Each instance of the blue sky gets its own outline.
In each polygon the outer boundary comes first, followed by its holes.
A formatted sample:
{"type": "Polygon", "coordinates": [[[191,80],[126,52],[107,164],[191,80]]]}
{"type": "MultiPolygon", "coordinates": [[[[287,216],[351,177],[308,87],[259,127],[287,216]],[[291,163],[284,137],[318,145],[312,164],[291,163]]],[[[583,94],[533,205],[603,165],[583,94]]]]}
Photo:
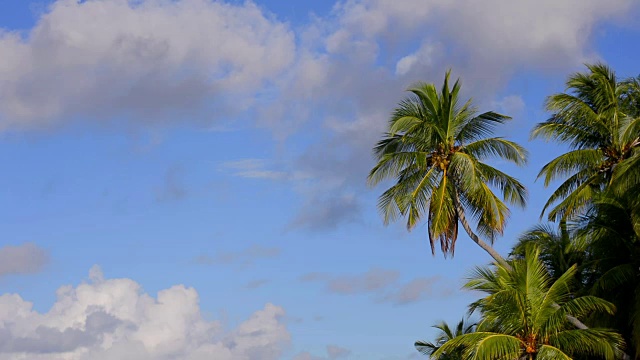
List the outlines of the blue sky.
{"type": "Polygon", "coordinates": [[[547,117],[542,107],[545,96],[563,89],[564,78],[587,62],[604,60],[622,76],[637,75],[640,6],[633,0],[504,1],[498,1],[366,0],[291,2],[273,1],[139,0],[34,1],[4,0],[0,5],[0,201],[0,335],[0,359],[415,359],[414,341],[434,335],[430,326],[442,320],[456,322],[475,295],[459,289],[471,267],[489,262],[489,258],[462,233],[453,260],[431,255],[424,225],[407,234],[401,222],[384,227],[374,204],[383,187],[367,188],[366,176],[373,163],[371,148],[383,130],[389,113],[413,81],[441,82],[447,68],[463,79],[463,92],[483,110],[497,110],[515,118],[497,133],[524,144],[532,154],[527,168],[500,167],[516,175],[530,190],[527,210],[514,209],[507,230],[494,246],[505,255],[520,233],[536,223],[549,190],[534,180],[539,168],[562,148],[529,139],[531,126],[547,117]]]}

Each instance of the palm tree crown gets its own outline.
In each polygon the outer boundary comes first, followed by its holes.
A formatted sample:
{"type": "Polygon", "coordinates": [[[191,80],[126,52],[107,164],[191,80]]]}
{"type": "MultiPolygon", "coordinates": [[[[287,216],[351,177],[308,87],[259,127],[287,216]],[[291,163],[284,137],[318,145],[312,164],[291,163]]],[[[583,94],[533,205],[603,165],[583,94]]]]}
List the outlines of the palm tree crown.
{"type": "Polygon", "coordinates": [[[567,318],[567,314],[580,318],[599,312],[613,313],[615,309],[611,303],[593,296],[576,297],[569,292],[576,270],[575,265],[554,281],[547,271],[545,265],[539,258],[540,252],[538,248],[529,245],[524,258],[511,261],[509,269],[497,263],[495,270],[488,268],[477,268],[473,276],[465,286],[469,289],[483,292],[488,295],[471,305],[471,309],[480,311],[482,318],[475,332],[461,335],[448,341],[432,354],[433,359],[450,351],[462,351],[464,358],[473,360],[554,359],[568,360],[576,356],[595,356],[599,358],[612,359],[621,354],[623,342],[621,335],[609,330],[596,328],[576,329],[567,318]]]}
{"type": "Polygon", "coordinates": [[[497,189],[507,203],[525,206],[526,191],[523,185],[514,178],[482,161],[491,158],[498,158],[522,166],[526,161],[526,150],[518,144],[499,137],[490,137],[496,125],[504,123],[509,117],[493,112],[478,113],[470,100],[462,104],[459,98],[460,84],[458,79],[450,89],[448,71],[440,91],[432,84],[420,83],[409,89],[412,95],[401,102],[391,116],[387,132],[373,150],[378,162],[368,176],[369,184],[375,185],[386,179],[395,178],[395,184],[382,194],[378,204],[386,224],[402,216],[406,216],[409,231],[425,218],[428,224],[428,234],[432,252],[435,252],[435,243],[439,242],[444,255],[454,254],[459,221],[472,239],[487,251],[498,261],[505,261],[476,235],[467,222],[465,214],[470,214],[477,222],[477,231],[492,242],[504,229],[509,213],[507,205],[492,190],[497,189]]]}
{"type": "Polygon", "coordinates": [[[570,145],[570,151],[554,159],[543,167],[538,176],[544,178],[546,187],[555,179],[567,176],[566,180],[553,193],[543,209],[543,214],[554,203],[558,203],[548,214],[550,221],[573,216],[589,204],[594,195],[610,183],[618,166],[629,161],[638,162],[640,142],[640,88],[638,80],[618,81],[614,72],[604,64],[587,65],[590,73],[576,73],[569,77],[566,84],[569,92],[555,94],[547,98],[546,107],[553,115],[550,119],[537,125],[532,132],[532,137],[541,137],[558,141],[570,145]]]}

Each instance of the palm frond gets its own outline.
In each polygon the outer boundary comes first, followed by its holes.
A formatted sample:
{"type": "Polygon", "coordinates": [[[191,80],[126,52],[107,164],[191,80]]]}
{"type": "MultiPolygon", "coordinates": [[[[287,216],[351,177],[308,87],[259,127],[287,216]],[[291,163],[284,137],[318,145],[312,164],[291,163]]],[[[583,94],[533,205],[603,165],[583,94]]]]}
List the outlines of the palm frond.
{"type": "Polygon", "coordinates": [[[559,177],[563,177],[574,174],[583,170],[590,170],[590,173],[597,172],[600,165],[603,161],[603,154],[601,150],[597,149],[578,149],[563,154],[557,157],[543,167],[536,178],[544,177],[544,185],[548,186],[551,182],[559,177]]]}
{"type": "Polygon", "coordinates": [[[480,161],[489,158],[498,158],[509,161],[517,165],[525,165],[527,160],[528,154],[527,150],[523,147],[514,142],[498,137],[492,138],[484,138],[465,145],[464,151],[480,161]]]}

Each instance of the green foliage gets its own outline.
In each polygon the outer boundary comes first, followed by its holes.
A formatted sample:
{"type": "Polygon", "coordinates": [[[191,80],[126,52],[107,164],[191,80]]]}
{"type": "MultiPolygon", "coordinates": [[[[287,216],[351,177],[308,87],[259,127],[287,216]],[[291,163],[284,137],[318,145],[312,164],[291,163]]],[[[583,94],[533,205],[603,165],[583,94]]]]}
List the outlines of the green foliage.
{"type": "Polygon", "coordinates": [[[621,336],[613,331],[601,328],[577,329],[568,321],[567,314],[581,319],[596,313],[613,314],[616,307],[611,303],[595,296],[574,296],[570,291],[576,272],[576,266],[572,266],[555,280],[549,275],[545,263],[541,260],[539,247],[528,244],[523,257],[511,261],[509,268],[496,264],[493,268],[483,267],[477,268],[465,286],[469,289],[483,292],[487,295],[471,305],[471,311],[478,310],[482,317],[475,332],[457,336],[447,341],[431,354],[432,359],[454,351],[461,351],[464,359],[473,359],[486,360],[527,358],[532,359],[569,359],[579,356],[593,356],[606,359],[613,359],[620,354],[624,342],[621,336]]]}
{"type": "Polygon", "coordinates": [[[638,192],[640,188],[633,188],[622,194],[610,189],[596,198],[593,205],[577,225],[576,238],[587,245],[586,250],[585,268],[594,276],[584,285],[584,290],[613,302],[619,310],[614,317],[593,317],[589,323],[615,328],[623,335],[629,345],[629,353],[633,354],[636,358],[640,358],[640,199],[638,192]]]}
{"type": "Polygon", "coordinates": [[[478,113],[470,100],[462,104],[459,98],[460,82],[456,81],[450,88],[448,71],[440,91],[432,84],[420,83],[408,90],[413,94],[400,102],[390,118],[387,132],[374,148],[377,163],[368,176],[369,185],[375,185],[387,179],[395,179],[395,183],[380,196],[378,206],[386,224],[406,216],[406,226],[410,230],[424,220],[428,225],[428,235],[433,253],[437,242],[444,254],[454,254],[459,220],[468,229],[463,212],[469,214],[477,223],[477,231],[492,242],[503,231],[510,211],[502,199],[510,204],[524,206],[526,202],[526,190],[518,180],[483,162],[487,159],[498,158],[519,165],[525,164],[527,153],[523,147],[506,139],[492,136],[495,127],[511,118],[492,112],[478,113]],[[501,198],[495,194],[494,189],[499,191],[501,198]]]}
{"type": "Polygon", "coordinates": [[[454,333],[444,322],[436,327],[442,331],[434,342],[415,342],[418,351],[437,359],[507,359],[640,358],[640,77],[619,80],[610,68],[602,64],[587,65],[588,72],[572,74],[567,81],[567,91],[547,97],[546,108],[553,116],[533,129],[532,135],[567,145],[570,150],[546,164],[538,174],[546,186],[561,181],[541,211],[558,224],[537,225],[523,235],[513,249],[508,262],[481,240],[476,233],[491,241],[502,232],[509,214],[507,204],[524,206],[526,191],[516,179],[483,162],[495,158],[524,166],[527,152],[518,144],[493,136],[493,130],[510,118],[493,112],[478,114],[470,101],[461,104],[458,98],[460,86],[457,80],[450,89],[448,72],[440,92],[433,84],[419,84],[410,90],[413,95],[399,103],[390,120],[387,133],[373,150],[378,162],[368,176],[371,185],[393,178],[396,182],[380,196],[379,207],[387,223],[406,216],[408,230],[426,219],[432,252],[437,241],[445,255],[454,253],[459,222],[471,238],[496,259],[494,267],[478,267],[465,287],[487,295],[470,305],[471,312],[478,311],[482,319],[473,331],[462,331],[462,321],[454,333]],[[466,221],[467,215],[477,223],[475,232],[466,221]]]}
{"type": "Polygon", "coordinates": [[[554,140],[567,145],[573,150],[559,156],[544,166],[538,176],[544,178],[546,187],[555,179],[564,178],[564,182],[555,191],[544,206],[542,214],[555,204],[548,214],[549,220],[571,219],[587,208],[595,194],[602,191],[615,180],[619,187],[628,188],[640,178],[638,167],[629,163],[637,164],[640,158],[640,79],[618,81],[614,72],[604,64],[587,65],[589,72],[572,74],[566,82],[568,93],[560,93],[547,97],[546,109],[553,114],[547,121],[537,124],[532,133],[532,137],[541,137],[547,140],[554,140]]]}
{"type": "Polygon", "coordinates": [[[587,255],[588,244],[581,238],[576,236],[576,230],[572,230],[572,227],[562,220],[556,229],[553,224],[539,224],[533,227],[520,236],[513,248],[510,256],[521,259],[524,258],[526,248],[535,244],[540,250],[540,259],[544,264],[552,279],[557,279],[574,265],[577,265],[578,270],[576,274],[576,284],[577,288],[582,287],[584,282],[589,275],[584,265],[587,255]]]}
{"type": "MultiPolygon", "coordinates": [[[[456,337],[474,332],[476,325],[475,323],[470,324],[463,319],[456,325],[454,332],[445,321],[434,326],[432,326],[440,331],[434,342],[422,341],[416,341],[414,345],[418,351],[423,354],[431,356],[435,352],[444,344],[448,341],[456,337]]],[[[463,354],[461,348],[441,354],[437,359],[440,360],[463,360],[463,354]]]]}

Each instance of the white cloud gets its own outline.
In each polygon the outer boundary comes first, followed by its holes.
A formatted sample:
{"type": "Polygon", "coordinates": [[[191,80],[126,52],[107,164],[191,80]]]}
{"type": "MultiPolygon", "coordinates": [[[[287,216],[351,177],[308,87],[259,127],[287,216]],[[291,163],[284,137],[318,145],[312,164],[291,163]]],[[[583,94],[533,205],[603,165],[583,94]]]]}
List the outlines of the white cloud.
{"type": "Polygon", "coordinates": [[[235,5],[205,0],[184,0],[178,1],[152,0],[129,1],[125,0],[58,0],[51,5],[49,11],[40,17],[35,27],[24,37],[12,32],[0,32],[0,110],[0,128],[32,128],[76,117],[107,119],[118,115],[135,116],[135,120],[149,123],[165,120],[172,114],[176,121],[185,121],[192,109],[207,109],[209,119],[218,113],[245,109],[260,89],[285,69],[293,60],[295,51],[294,36],[285,25],[276,21],[251,2],[235,5]]]}
{"type": "Polygon", "coordinates": [[[220,322],[207,320],[200,312],[197,290],[179,285],[160,291],[155,298],[143,292],[135,281],[128,279],[104,279],[97,267],[91,270],[92,282],[80,284],[76,287],[64,286],[57,291],[57,300],[48,312],[42,314],[32,309],[32,303],[26,301],[16,294],[0,295],[0,359],[5,360],[176,360],[202,360],[206,359],[237,360],[278,359],[290,340],[290,336],[281,319],[285,314],[283,308],[268,304],[234,329],[225,331],[220,322]]]}
{"type": "Polygon", "coordinates": [[[549,68],[561,69],[578,64],[593,56],[590,42],[594,27],[600,22],[624,16],[635,5],[633,0],[615,0],[604,2],[597,0],[568,0],[564,1],[544,0],[540,1],[534,0],[505,2],[500,0],[485,1],[481,3],[471,0],[463,0],[449,3],[443,9],[440,25],[449,38],[465,48],[472,54],[478,63],[488,67],[490,62],[498,66],[508,66],[527,65],[542,69],[549,68]]]}
{"type": "Polygon", "coordinates": [[[40,272],[49,261],[49,253],[45,250],[32,243],[26,243],[26,244],[15,246],[8,245],[0,248],[0,276],[12,274],[26,274],[40,272]]]}
{"type": "MultiPolygon", "coordinates": [[[[365,194],[364,177],[372,165],[371,148],[384,129],[388,115],[409,85],[415,81],[440,82],[447,67],[464,80],[463,97],[474,97],[483,112],[517,70],[528,67],[540,70],[566,71],[595,56],[592,37],[600,24],[619,20],[640,4],[633,0],[511,1],[491,0],[480,3],[472,0],[351,0],[337,1],[328,17],[315,17],[294,30],[250,2],[241,5],[205,0],[141,0],[133,3],[125,0],[58,0],[25,37],[5,31],[0,38],[0,127],[37,127],[64,119],[106,119],[125,114],[139,122],[182,121],[190,117],[232,119],[249,113],[258,125],[269,128],[279,140],[296,133],[306,121],[314,121],[313,145],[279,161],[276,170],[265,160],[233,164],[225,169],[235,176],[292,182],[304,200],[300,215],[291,221],[294,227],[323,230],[358,218],[361,208],[357,199],[365,194]]],[[[506,108],[519,105],[503,103],[506,108]]]]}
{"type": "Polygon", "coordinates": [[[404,57],[399,60],[396,65],[396,69],[395,73],[400,76],[404,75],[409,72],[414,65],[419,61],[418,57],[416,54],[412,54],[404,57]]]}

